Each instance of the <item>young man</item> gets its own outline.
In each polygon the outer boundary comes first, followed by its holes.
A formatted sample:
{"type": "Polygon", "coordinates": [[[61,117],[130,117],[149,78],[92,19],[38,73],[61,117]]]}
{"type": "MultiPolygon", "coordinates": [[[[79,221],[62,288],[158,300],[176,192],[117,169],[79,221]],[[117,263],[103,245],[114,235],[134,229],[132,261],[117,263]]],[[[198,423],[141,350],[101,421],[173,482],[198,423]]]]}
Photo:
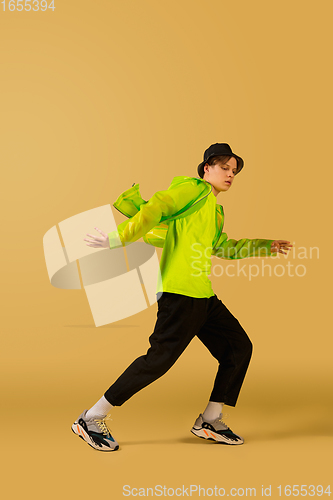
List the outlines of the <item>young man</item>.
{"type": "Polygon", "coordinates": [[[94,448],[101,451],[113,451],[119,448],[105,421],[112,407],[121,405],[133,395],[163,375],[175,362],[193,338],[196,335],[220,363],[207,407],[194,423],[191,432],[199,437],[230,445],[238,445],[244,442],[243,438],[233,432],[222,420],[223,404],[235,406],[252,355],[252,344],[239,322],[213,292],[209,278],[211,266],[211,255],[227,259],[236,259],[254,256],[269,256],[273,253],[284,253],[291,248],[290,242],[285,240],[248,239],[228,240],[226,233],[222,233],[224,218],[222,206],[215,203],[218,193],[228,191],[244,164],[243,159],[233,153],[229,145],[224,143],[218,143],[210,146],[204,153],[204,160],[198,167],[199,178],[176,176],[167,190],[156,192],[147,203],[140,196],[137,186],[131,188],[118,198],[114,206],[133,216],[117,227],[117,231],[107,234],[95,227],[101,236],[88,235],[87,245],[96,248],[113,248],[131,243],[142,237],[146,243],[164,247],[160,263],[161,277],[157,284],[158,306],[157,319],[153,334],[149,337],[150,347],[146,354],[137,358],[109,388],[95,405],[81,414],[72,426],[72,430],[94,448]]]}

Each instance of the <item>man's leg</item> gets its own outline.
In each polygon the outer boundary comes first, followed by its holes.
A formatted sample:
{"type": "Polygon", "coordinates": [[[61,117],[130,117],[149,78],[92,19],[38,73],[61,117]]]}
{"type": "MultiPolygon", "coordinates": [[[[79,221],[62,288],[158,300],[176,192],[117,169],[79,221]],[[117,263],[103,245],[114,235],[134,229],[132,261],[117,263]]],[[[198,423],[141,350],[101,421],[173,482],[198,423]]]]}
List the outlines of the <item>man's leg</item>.
{"type": "Polygon", "coordinates": [[[120,406],[134,394],[164,374],[175,362],[195,335],[199,332],[207,317],[207,298],[194,298],[172,293],[164,292],[158,303],[158,311],[156,325],[153,333],[149,338],[151,346],[145,355],[141,356],[134,361],[105,393],[103,397],[90,409],[88,418],[86,409],[72,426],[72,430],[94,448],[103,451],[113,451],[120,447],[111,435],[105,423],[105,418],[101,418],[101,413],[114,406],[120,406]]]}
{"type": "Polygon", "coordinates": [[[157,319],[153,334],[149,337],[150,347],[146,354],[136,359],[104,394],[105,398],[114,406],[120,406],[133,395],[166,373],[179,357],[193,338],[199,331],[206,320],[207,299],[194,298],[174,293],[164,292],[159,301],[157,319]]]}
{"type": "Polygon", "coordinates": [[[222,402],[230,406],[235,406],[238,398],[239,393],[245,377],[252,354],[252,343],[237,319],[232,314],[222,302],[215,296],[210,304],[208,318],[205,324],[197,335],[198,337],[219,362],[219,366],[210,398],[210,401],[222,402]]]}
{"type": "Polygon", "coordinates": [[[233,433],[222,420],[222,404],[225,403],[231,406],[235,406],[249,363],[252,352],[252,343],[238,321],[215,295],[209,299],[208,315],[207,320],[197,335],[211,353],[219,362],[219,366],[209,403],[204,414],[200,414],[191,431],[199,437],[210,439],[227,444],[241,444],[245,441],[239,436],[233,433]],[[221,409],[220,415],[214,414],[221,409]]]}

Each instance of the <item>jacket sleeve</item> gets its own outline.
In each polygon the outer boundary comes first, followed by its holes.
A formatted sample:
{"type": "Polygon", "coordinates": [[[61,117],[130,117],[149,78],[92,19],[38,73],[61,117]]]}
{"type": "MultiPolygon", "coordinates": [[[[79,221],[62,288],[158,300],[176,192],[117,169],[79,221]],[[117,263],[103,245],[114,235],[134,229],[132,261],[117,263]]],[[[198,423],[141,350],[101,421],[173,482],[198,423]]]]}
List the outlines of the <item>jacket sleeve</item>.
{"type": "Polygon", "coordinates": [[[110,246],[110,249],[134,242],[142,237],[160,222],[162,218],[166,218],[171,217],[193,202],[199,196],[201,191],[199,187],[191,183],[183,183],[179,185],[166,190],[157,192],[145,203],[141,205],[138,213],[124,222],[117,226],[117,230],[108,234],[110,246]]]}
{"type": "Polygon", "coordinates": [[[250,257],[259,257],[275,255],[277,252],[271,252],[271,245],[274,240],[262,239],[248,239],[244,238],[239,240],[229,239],[228,238],[226,233],[222,233],[218,243],[212,252],[214,256],[225,259],[240,259],[250,257]]]}

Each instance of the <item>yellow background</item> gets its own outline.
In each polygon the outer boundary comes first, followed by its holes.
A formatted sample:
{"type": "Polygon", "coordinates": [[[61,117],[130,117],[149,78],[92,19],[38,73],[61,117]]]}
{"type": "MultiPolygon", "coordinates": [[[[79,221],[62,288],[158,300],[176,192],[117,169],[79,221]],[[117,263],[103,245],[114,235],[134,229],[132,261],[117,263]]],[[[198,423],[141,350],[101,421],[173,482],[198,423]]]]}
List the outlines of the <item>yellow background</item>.
{"type": "MultiPolygon", "coordinates": [[[[331,297],[332,71],[331,2],[244,0],[235,2],[220,0],[123,0],[55,0],[55,12],[12,12],[0,5],[1,83],[0,99],[2,252],[1,446],[4,498],[72,499],[121,498],[123,485],[148,488],[155,485],[254,488],[261,497],[261,486],[272,486],[272,498],[278,498],[277,485],[330,484],[332,457],[332,346],[331,297]],[[213,289],[240,322],[254,343],[254,353],[236,408],[226,407],[228,425],[247,440],[242,447],[221,446],[195,438],[189,431],[197,415],[205,409],[217,367],[215,361],[196,338],[172,369],[164,376],[112,412],[111,428],[122,449],[112,454],[97,453],[71,433],[71,423],[86,408],[91,407],[134,358],[144,353],[155,323],[157,305],[127,319],[96,329],[84,291],[60,290],[49,285],[41,240],[48,229],[70,216],[112,202],[136,181],[144,199],[167,187],[175,175],[195,176],[205,148],[216,142],[228,142],[235,153],[243,157],[246,164],[230,190],[216,199],[225,209],[225,230],[231,238],[287,239],[294,243],[295,254],[269,263],[306,265],[305,276],[259,276],[250,280],[244,276],[212,276],[213,289]],[[309,247],[319,247],[319,258],[309,258],[309,247]],[[307,259],[299,258],[300,247],[307,248],[307,259]]],[[[247,259],[246,270],[259,260],[247,259]]],[[[117,224],[125,218],[114,210],[117,224]]],[[[214,258],[213,266],[229,264],[214,258]]]]}

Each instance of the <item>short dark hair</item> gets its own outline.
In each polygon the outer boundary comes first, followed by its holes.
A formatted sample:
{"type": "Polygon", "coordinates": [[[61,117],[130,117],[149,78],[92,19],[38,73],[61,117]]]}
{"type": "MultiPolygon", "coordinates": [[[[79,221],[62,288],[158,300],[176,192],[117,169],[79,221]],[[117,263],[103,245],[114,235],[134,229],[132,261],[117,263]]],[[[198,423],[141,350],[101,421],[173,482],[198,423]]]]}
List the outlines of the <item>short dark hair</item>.
{"type": "Polygon", "coordinates": [[[221,155],[217,156],[214,156],[208,159],[207,163],[210,165],[214,165],[218,163],[222,163],[223,164],[227,163],[232,156],[228,155],[221,155]]]}
{"type": "MultiPolygon", "coordinates": [[[[205,164],[207,163],[209,165],[215,165],[218,163],[226,164],[232,156],[233,155],[217,155],[208,159],[205,163],[205,164]]],[[[235,173],[238,173],[238,162],[236,158],[237,164],[237,172],[235,173]]],[[[202,178],[203,178],[205,171],[204,173],[204,168],[202,171],[203,173],[202,178]]]]}

